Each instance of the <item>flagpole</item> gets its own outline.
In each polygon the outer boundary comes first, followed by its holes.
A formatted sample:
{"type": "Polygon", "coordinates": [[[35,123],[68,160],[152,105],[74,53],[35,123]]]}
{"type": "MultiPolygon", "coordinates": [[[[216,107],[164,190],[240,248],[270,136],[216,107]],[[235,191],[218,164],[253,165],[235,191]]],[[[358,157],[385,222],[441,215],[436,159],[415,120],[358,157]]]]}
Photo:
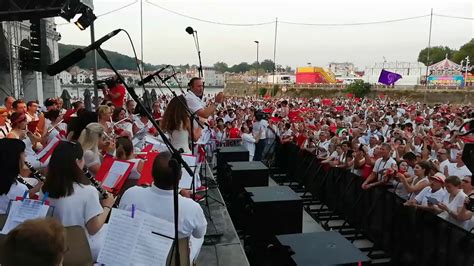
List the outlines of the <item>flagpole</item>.
{"type": "Polygon", "coordinates": [[[428,42],[427,59],[427,63],[425,77],[425,89],[424,98],[424,102],[426,102],[426,95],[428,87],[428,70],[430,63],[430,52],[431,44],[432,28],[433,12],[433,8],[431,8],[430,19],[429,35],[428,42]]]}

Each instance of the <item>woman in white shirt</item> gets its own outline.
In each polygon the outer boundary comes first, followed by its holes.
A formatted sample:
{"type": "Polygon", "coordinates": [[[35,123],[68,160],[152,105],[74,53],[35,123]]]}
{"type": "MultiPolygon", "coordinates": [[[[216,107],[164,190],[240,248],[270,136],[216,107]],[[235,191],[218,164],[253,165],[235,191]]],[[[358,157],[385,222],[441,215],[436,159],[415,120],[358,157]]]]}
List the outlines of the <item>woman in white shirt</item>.
{"type": "Polygon", "coordinates": [[[115,148],[111,140],[105,134],[104,129],[101,124],[97,123],[90,123],[83,129],[79,138],[79,142],[84,150],[84,155],[85,165],[88,169],[91,174],[95,175],[98,171],[100,167],[102,160],[102,156],[99,149],[106,148],[104,149],[112,150],[115,148]]]}
{"type": "Polygon", "coordinates": [[[10,201],[14,200],[18,197],[24,197],[25,192],[32,196],[41,189],[42,182],[38,182],[36,186],[29,190],[27,186],[17,181],[17,177],[20,177],[20,170],[23,167],[25,159],[25,145],[23,141],[16,139],[0,139],[0,159],[1,167],[0,190],[0,214],[5,214],[7,210],[10,201]]]}
{"type": "Polygon", "coordinates": [[[466,195],[461,188],[461,180],[456,176],[450,176],[446,178],[445,185],[447,193],[444,198],[443,201],[435,205],[435,208],[438,213],[440,213],[439,216],[447,220],[464,228],[467,228],[469,224],[469,220],[471,217],[464,215],[464,206],[466,195]]]}
{"type": "Polygon", "coordinates": [[[193,128],[191,129],[191,122],[185,106],[182,104],[186,105],[186,101],[183,95],[171,99],[163,115],[161,122],[161,127],[165,132],[169,134],[170,140],[173,145],[177,150],[182,149],[185,153],[190,154],[191,152],[189,141],[191,134],[192,129],[193,142],[198,140],[201,135],[201,129],[194,120],[193,123],[193,128]]]}
{"type": "Polygon", "coordinates": [[[411,177],[405,174],[398,174],[397,177],[402,184],[406,192],[410,194],[409,199],[414,199],[418,193],[424,189],[425,187],[429,186],[429,181],[428,177],[431,169],[430,164],[426,161],[421,161],[423,162],[418,162],[415,166],[414,170],[415,176],[411,177]]]}
{"type": "Polygon", "coordinates": [[[84,175],[82,170],[84,166],[83,151],[81,145],[78,143],[62,141],[57,146],[51,156],[47,177],[42,189],[42,193],[48,193],[52,205],[55,209],[53,215],[65,226],[72,226],[77,225],[83,227],[86,232],[91,250],[94,259],[96,259],[100,250],[105,234],[104,225],[107,217],[110,212],[112,207],[115,202],[115,198],[110,194],[104,200],[99,200],[99,194],[96,188],[90,185],[89,181],[84,175]]]}

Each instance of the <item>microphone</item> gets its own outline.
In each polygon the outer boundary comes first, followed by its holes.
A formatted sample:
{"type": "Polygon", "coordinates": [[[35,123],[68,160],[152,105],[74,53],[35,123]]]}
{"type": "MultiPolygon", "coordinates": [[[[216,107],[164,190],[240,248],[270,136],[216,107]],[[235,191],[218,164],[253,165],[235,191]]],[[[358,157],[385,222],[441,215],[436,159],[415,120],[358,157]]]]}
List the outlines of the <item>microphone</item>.
{"type": "Polygon", "coordinates": [[[141,86],[149,82],[153,79],[153,77],[157,75],[169,67],[171,66],[169,65],[166,66],[151,74],[144,78],[142,81],[138,82],[138,85],[141,86]]]}
{"type": "Polygon", "coordinates": [[[51,77],[70,67],[86,57],[86,54],[90,51],[99,48],[101,44],[105,42],[119,33],[123,29],[118,29],[111,32],[93,43],[88,46],[84,48],[79,48],[70,53],[66,56],[60,59],[55,63],[48,66],[46,71],[51,77]]]}
{"type": "Polygon", "coordinates": [[[193,35],[195,31],[194,31],[192,27],[188,26],[185,30],[188,34],[193,35]]]}

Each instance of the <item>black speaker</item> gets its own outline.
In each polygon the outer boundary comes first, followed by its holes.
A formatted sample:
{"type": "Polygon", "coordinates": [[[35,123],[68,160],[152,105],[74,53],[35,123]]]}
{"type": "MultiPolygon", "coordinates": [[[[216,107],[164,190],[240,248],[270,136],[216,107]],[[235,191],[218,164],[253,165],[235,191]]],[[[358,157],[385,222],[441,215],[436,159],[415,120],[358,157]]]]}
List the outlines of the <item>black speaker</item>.
{"type": "Polygon", "coordinates": [[[245,161],[239,162],[233,161],[228,163],[230,168],[232,181],[231,180],[231,185],[236,188],[252,187],[263,186],[268,186],[269,178],[269,170],[266,165],[259,161],[245,161]]]}
{"type": "Polygon", "coordinates": [[[229,162],[244,161],[249,161],[249,153],[247,149],[246,149],[242,146],[235,146],[233,147],[222,147],[217,149],[217,174],[218,178],[221,178],[225,173],[226,168],[225,168],[227,163],[229,162]]]}
{"type": "Polygon", "coordinates": [[[303,201],[292,189],[287,186],[267,186],[265,187],[246,187],[245,189],[251,200],[252,216],[249,218],[247,227],[251,230],[250,234],[258,238],[267,238],[281,234],[287,234],[302,233],[303,201]]]}

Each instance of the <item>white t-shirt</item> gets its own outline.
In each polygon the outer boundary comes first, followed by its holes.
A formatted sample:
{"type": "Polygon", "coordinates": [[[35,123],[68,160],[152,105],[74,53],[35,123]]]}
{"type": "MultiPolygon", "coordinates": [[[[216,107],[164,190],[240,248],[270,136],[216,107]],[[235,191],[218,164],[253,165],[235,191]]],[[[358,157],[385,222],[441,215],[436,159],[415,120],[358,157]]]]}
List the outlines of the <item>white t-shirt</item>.
{"type": "Polygon", "coordinates": [[[266,120],[262,119],[262,120],[254,122],[253,125],[252,129],[252,133],[255,137],[259,132],[261,129],[262,133],[260,137],[261,141],[262,139],[266,139],[266,130],[268,126],[268,122],[266,120]]]}
{"type": "MultiPolygon", "coordinates": [[[[464,202],[467,196],[466,195],[462,190],[459,190],[459,191],[450,203],[449,200],[449,193],[446,193],[444,197],[443,202],[452,212],[458,212],[458,209],[464,205],[464,202]]],[[[462,222],[461,222],[457,220],[450,215],[449,215],[446,211],[439,214],[440,217],[447,220],[464,228],[468,227],[469,221],[470,220],[462,222]]]]}
{"type": "Polygon", "coordinates": [[[0,214],[5,214],[7,210],[10,200],[15,200],[17,196],[18,197],[23,197],[25,191],[28,191],[28,189],[25,185],[15,181],[11,186],[9,191],[6,194],[0,195],[0,214]]]}
{"type": "MultiPolygon", "coordinates": [[[[153,185],[145,188],[136,186],[129,189],[122,196],[119,207],[120,209],[131,210],[133,203],[138,210],[173,223],[174,223],[174,215],[173,190],[163,190],[153,185]]],[[[178,195],[179,212],[178,216],[179,220],[178,229],[180,238],[190,237],[191,249],[191,258],[195,259],[202,245],[204,236],[207,228],[207,222],[202,209],[200,205],[191,199],[178,195]]]]}
{"type": "Polygon", "coordinates": [[[388,157],[390,158],[386,161],[382,158],[377,159],[374,165],[373,171],[377,176],[377,181],[382,181],[383,179],[383,170],[389,169],[390,168],[394,165],[397,165],[395,160],[391,157],[388,157]]]}
{"type": "Polygon", "coordinates": [[[253,157],[255,152],[255,143],[256,141],[252,134],[247,133],[243,133],[242,136],[242,138],[243,146],[249,151],[249,155],[253,157]]]}
{"type": "Polygon", "coordinates": [[[94,165],[102,163],[101,162],[101,160],[99,154],[94,152],[90,150],[85,150],[83,155],[86,167],[88,167],[88,168],[94,165]]]}
{"type": "Polygon", "coordinates": [[[99,195],[97,189],[90,185],[81,185],[75,182],[73,185],[74,192],[69,196],[56,199],[54,198],[49,198],[51,205],[55,207],[53,215],[56,218],[65,226],[75,226],[75,225],[83,227],[87,235],[93,258],[96,259],[105,238],[106,231],[104,226],[93,236],[89,235],[86,229],[86,223],[96,216],[101,214],[103,210],[99,200],[99,195]]]}
{"type": "Polygon", "coordinates": [[[185,96],[186,102],[189,109],[192,113],[194,113],[201,109],[204,109],[205,107],[205,106],[202,100],[198,97],[191,91],[189,91],[185,96]]]}
{"type": "MultiPolygon", "coordinates": [[[[464,165],[461,167],[457,167],[456,163],[452,163],[448,165],[448,173],[450,176],[453,175],[458,177],[461,178],[465,176],[472,176],[472,174],[469,170],[466,165],[464,165]]],[[[444,171],[444,169],[440,169],[443,171],[444,171]]]]}
{"type": "Polygon", "coordinates": [[[440,189],[435,192],[434,193],[429,185],[422,190],[420,191],[418,195],[415,196],[415,201],[423,206],[428,206],[427,196],[428,197],[436,198],[439,202],[443,202],[444,198],[447,193],[443,188],[440,189]]]}

